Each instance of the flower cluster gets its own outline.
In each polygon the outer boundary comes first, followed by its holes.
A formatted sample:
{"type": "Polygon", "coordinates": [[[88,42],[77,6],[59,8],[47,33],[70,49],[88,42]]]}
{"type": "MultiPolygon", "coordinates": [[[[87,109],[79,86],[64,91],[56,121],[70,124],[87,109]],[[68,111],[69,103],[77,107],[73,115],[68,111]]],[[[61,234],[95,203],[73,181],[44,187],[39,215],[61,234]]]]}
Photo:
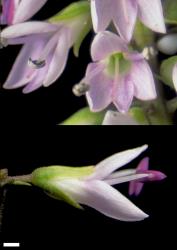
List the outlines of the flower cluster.
{"type": "MultiPolygon", "coordinates": [[[[28,93],[37,89],[42,86],[48,86],[55,82],[61,75],[65,68],[67,62],[69,50],[73,47],[75,55],[78,56],[80,46],[84,38],[93,29],[96,33],[91,45],[91,55],[93,62],[88,65],[85,75],[81,82],[73,87],[73,91],[76,96],[85,95],[91,112],[99,112],[105,110],[117,109],[118,112],[125,113],[130,117],[131,106],[144,107],[144,101],[149,101],[147,105],[150,104],[147,110],[155,110],[156,119],[151,116],[151,112],[147,112],[145,116],[149,115],[148,120],[153,124],[155,120],[160,123],[169,123],[171,119],[163,114],[167,108],[153,100],[159,99],[156,83],[159,78],[164,82],[167,77],[162,64],[161,76],[155,71],[156,80],[151,65],[154,69],[154,60],[157,54],[157,48],[161,51],[166,51],[170,48],[169,43],[170,38],[163,37],[155,47],[155,33],[166,33],[164,15],[161,0],[101,0],[79,1],[71,4],[46,21],[28,20],[43,7],[47,0],[41,0],[37,1],[31,0],[1,0],[2,10],[0,17],[0,23],[7,26],[2,30],[0,38],[1,47],[11,45],[22,44],[23,46],[3,86],[5,89],[11,89],[23,87],[23,93],[28,93]],[[162,117],[166,117],[166,120],[162,121],[162,117]]],[[[177,90],[177,58],[170,69],[171,78],[177,90]]]]}

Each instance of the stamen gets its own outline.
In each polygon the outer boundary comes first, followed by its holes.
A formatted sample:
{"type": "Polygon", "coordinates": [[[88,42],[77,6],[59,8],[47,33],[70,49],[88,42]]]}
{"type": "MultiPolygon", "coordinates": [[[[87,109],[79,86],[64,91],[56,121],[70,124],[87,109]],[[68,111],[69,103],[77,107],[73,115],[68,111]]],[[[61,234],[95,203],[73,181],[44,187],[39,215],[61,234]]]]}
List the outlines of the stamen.
{"type": "Polygon", "coordinates": [[[30,58],[29,57],[28,64],[29,66],[35,69],[39,69],[42,68],[46,65],[46,61],[44,60],[33,60],[30,58]]]}
{"type": "Polygon", "coordinates": [[[89,91],[90,87],[89,85],[83,82],[81,82],[75,85],[74,86],[72,90],[74,94],[74,95],[79,97],[86,94],[87,91],[89,91]]]}

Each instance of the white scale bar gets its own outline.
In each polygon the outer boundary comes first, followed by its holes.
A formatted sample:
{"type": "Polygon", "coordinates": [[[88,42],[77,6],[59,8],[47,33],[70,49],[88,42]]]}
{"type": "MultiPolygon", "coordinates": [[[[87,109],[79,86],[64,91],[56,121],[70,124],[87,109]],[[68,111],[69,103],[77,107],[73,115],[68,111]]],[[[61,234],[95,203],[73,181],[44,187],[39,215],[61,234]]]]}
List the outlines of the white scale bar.
{"type": "Polygon", "coordinates": [[[17,243],[3,243],[3,247],[20,247],[20,243],[16,242],[17,243]]]}

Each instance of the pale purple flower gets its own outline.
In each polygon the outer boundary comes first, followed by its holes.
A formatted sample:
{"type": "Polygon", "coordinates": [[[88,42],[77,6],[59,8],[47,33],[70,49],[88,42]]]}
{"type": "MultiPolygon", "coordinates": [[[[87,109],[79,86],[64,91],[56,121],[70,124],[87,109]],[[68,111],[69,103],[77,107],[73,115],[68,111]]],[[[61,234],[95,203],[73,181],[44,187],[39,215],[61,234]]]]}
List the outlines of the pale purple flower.
{"type": "Polygon", "coordinates": [[[166,176],[165,174],[159,171],[152,170],[148,170],[149,166],[149,158],[147,157],[143,159],[142,159],[138,165],[136,170],[136,174],[148,174],[148,176],[137,181],[131,181],[129,185],[129,195],[135,194],[136,196],[139,195],[143,187],[145,182],[158,181],[162,180],[167,177],[166,176]]]}
{"type": "Polygon", "coordinates": [[[69,197],[76,201],[78,203],[86,205],[91,207],[97,210],[105,215],[110,217],[116,219],[124,221],[139,221],[144,219],[149,216],[146,214],[136,206],[118,191],[111,186],[121,183],[144,178],[149,176],[146,174],[136,174],[136,170],[132,169],[125,170],[114,172],[116,170],[130,162],[137,157],[144,151],[147,149],[147,145],[133,149],[127,150],[113,155],[109,157],[97,164],[94,168],[93,172],[89,175],[78,178],[73,176],[65,178],[60,178],[60,176],[55,175],[50,181],[51,184],[64,192],[69,195],[69,197]]]}
{"type": "Polygon", "coordinates": [[[32,21],[22,23],[10,26],[3,30],[1,34],[1,38],[8,44],[24,44],[24,45],[18,56],[6,81],[3,87],[7,89],[12,89],[24,86],[23,92],[28,93],[37,89],[42,86],[48,86],[55,82],[57,78],[61,75],[65,67],[67,61],[68,55],[69,50],[76,40],[81,31],[83,27],[83,20],[79,18],[75,18],[75,20],[67,23],[68,24],[54,24],[46,22],[32,21]]]}
{"type": "Polygon", "coordinates": [[[166,31],[165,27],[163,14],[161,2],[160,0],[91,0],[91,9],[93,25],[96,32],[104,31],[112,20],[117,29],[121,37],[128,41],[131,39],[136,21],[137,17],[147,26],[154,31],[163,33],[166,31]]]}
{"type": "Polygon", "coordinates": [[[31,18],[34,14],[40,10],[43,5],[48,1],[46,0],[1,0],[2,10],[2,12],[0,16],[0,23],[3,24],[7,24],[9,25],[17,23],[23,22],[31,18]]]}
{"type": "MultiPolygon", "coordinates": [[[[74,174],[74,168],[72,168],[72,176],[67,175],[67,168],[65,168],[66,174],[64,174],[61,169],[59,172],[60,166],[53,168],[56,174],[56,175],[50,170],[50,166],[47,171],[51,173],[51,179],[48,173],[48,186],[52,185],[52,187],[55,187],[55,193],[57,189],[68,195],[70,199],[78,203],[75,204],[83,204],[91,207],[97,210],[105,215],[110,217],[116,219],[124,221],[139,221],[144,219],[149,216],[146,214],[136,206],[118,191],[111,186],[126,182],[137,181],[138,183],[138,180],[143,181],[155,179],[157,180],[158,178],[159,172],[149,171],[144,172],[144,171],[139,172],[135,169],[130,169],[115,171],[118,169],[127,164],[137,157],[143,152],[147,149],[147,145],[145,145],[140,147],[124,151],[113,155],[100,162],[95,166],[90,174],[83,176],[78,176],[78,167],[77,169],[77,173],[74,174]],[[62,176],[59,175],[63,173],[62,176]]],[[[46,176],[43,174],[39,174],[39,177],[46,176]]],[[[44,173],[45,169],[41,172],[44,173]]],[[[42,180],[45,182],[45,179],[42,180]]]]}
{"type": "Polygon", "coordinates": [[[127,112],[132,102],[134,96],[141,100],[150,100],[156,98],[156,94],[155,85],[152,73],[149,66],[145,60],[142,55],[136,52],[130,52],[124,41],[119,37],[115,34],[108,31],[97,33],[94,39],[91,48],[91,55],[94,62],[89,64],[87,68],[85,77],[81,82],[85,83],[87,87],[86,96],[91,110],[95,112],[100,111],[106,108],[109,104],[113,103],[117,108],[121,112],[127,112]]]}

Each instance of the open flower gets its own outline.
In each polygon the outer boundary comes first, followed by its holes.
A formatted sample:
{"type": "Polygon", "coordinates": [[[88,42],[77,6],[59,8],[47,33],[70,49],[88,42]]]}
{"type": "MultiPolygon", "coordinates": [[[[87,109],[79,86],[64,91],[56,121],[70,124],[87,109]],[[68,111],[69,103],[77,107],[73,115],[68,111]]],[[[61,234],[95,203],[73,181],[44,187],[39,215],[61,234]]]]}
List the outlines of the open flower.
{"type": "Polygon", "coordinates": [[[143,23],[151,29],[157,32],[165,33],[165,27],[162,9],[161,0],[133,0],[135,1],[129,0],[91,0],[91,10],[94,29],[97,32],[104,31],[111,21],[113,21],[121,37],[128,41],[131,39],[133,32],[137,16],[138,16],[143,23]]]}
{"type": "Polygon", "coordinates": [[[3,24],[7,24],[9,25],[17,23],[23,22],[31,18],[36,12],[40,10],[43,5],[48,1],[46,0],[3,0],[1,1],[2,7],[2,13],[0,16],[0,23],[3,24]]]}
{"type": "Polygon", "coordinates": [[[96,166],[82,167],[73,167],[55,166],[38,168],[33,172],[31,181],[33,185],[35,185],[41,188],[51,196],[55,198],[63,200],[76,207],[81,208],[79,204],[83,204],[92,207],[105,215],[115,219],[126,221],[137,221],[145,219],[148,215],[143,212],[119,192],[111,186],[121,183],[148,178],[151,173],[137,173],[135,169],[131,169],[113,172],[128,163],[141,154],[145,150],[147,149],[147,145],[144,146],[124,151],[113,155],[100,162],[96,166]]]}
{"type": "MultiPolygon", "coordinates": [[[[24,44],[24,45],[18,56],[6,81],[3,87],[7,89],[11,89],[26,86],[23,90],[24,93],[32,92],[42,86],[48,86],[55,82],[62,73],[66,64],[70,48],[76,43],[86,25],[87,28],[87,22],[89,17],[86,4],[81,2],[82,3],[76,5],[75,9],[85,4],[83,13],[80,12],[71,18],[66,15],[69,19],[64,18],[64,10],[61,14],[61,19],[59,15],[51,22],[30,21],[13,25],[4,29],[1,34],[1,40],[6,42],[4,44],[24,44]]],[[[66,12],[68,11],[66,7],[66,12]]]]}
{"type": "Polygon", "coordinates": [[[121,112],[127,112],[132,102],[134,96],[141,100],[150,100],[156,98],[156,94],[155,85],[153,78],[152,73],[149,66],[145,60],[142,55],[136,52],[130,52],[122,39],[115,34],[108,31],[97,33],[94,39],[91,48],[91,53],[94,63],[90,63],[87,68],[85,77],[82,80],[80,84],[85,83],[87,88],[86,89],[86,96],[91,110],[96,112],[104,109],[112,102],[117,108],[121,112]]]}

